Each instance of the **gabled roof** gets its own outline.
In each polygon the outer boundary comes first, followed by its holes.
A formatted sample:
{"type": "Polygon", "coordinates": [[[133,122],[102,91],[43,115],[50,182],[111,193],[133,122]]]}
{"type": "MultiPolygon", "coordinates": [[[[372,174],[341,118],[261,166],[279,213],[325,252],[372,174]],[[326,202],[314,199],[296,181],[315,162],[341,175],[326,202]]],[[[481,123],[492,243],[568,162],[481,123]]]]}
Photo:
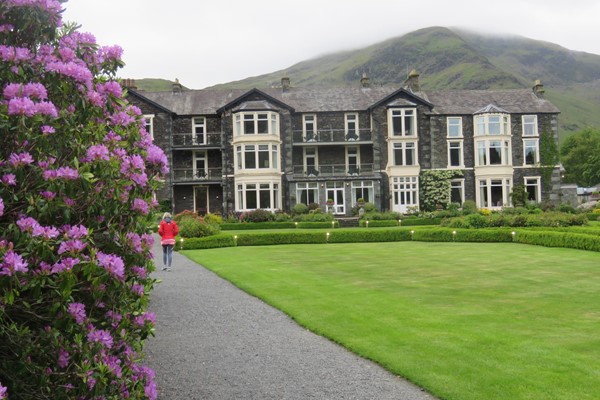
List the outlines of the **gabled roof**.
{"type": "Polygon", "coordinates": [[[167,113],[172,114],[173,112],[162,105],[154,101],[140,93],[136,90],[129,88],[128,87],[127,92],[127,93],[132,95],[137,98],[148,103],[153,106],[162,110],[167,113]]]}
{"type": "Polygon", "coordinates": [[[376,102],[369,107],[369,109],[372,109],[382,105],[387,105],[391,106],[395,105],[399,106],[402,105],[423,104],[433,109],[434,105],[422,98],[418,96],[414,93],[403,88],[397,90],[385,97],[376,102]]]}
{"type": "Polygon", "coordinates": [[[264,98],[267,102],[263,101],[251,100],[246,103],[246,107],[242,107],[247,110],[268,109],[274,109],[267,103],[273,103],[279,107],[289,109],[292,113],[295,110],[287,104],[258,89],[255,88],[251,90],[238,97],[216,110],[216,114],[220,114],[227,109],[233,108],[237,105],[239,105],[244,102],[245,99],[250,99],[256,96],[264,98]],[[258,107],[264,107],[262,108],[256,108],[258,107]]]}

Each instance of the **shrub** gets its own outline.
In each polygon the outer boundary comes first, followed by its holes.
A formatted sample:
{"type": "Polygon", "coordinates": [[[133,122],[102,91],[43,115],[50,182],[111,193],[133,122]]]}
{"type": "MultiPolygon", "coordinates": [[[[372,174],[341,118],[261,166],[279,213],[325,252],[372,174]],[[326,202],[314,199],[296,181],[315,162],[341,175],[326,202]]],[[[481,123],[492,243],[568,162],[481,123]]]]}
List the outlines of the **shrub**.
{"type": "Polygon", "coordinates": [[[139,364],[144,339],[152,333],[155,316],[147,312],[148,296],[155,282],[151,277],[153,240],[147,228],[154,223],[152,196],[167,168],[167,159],[145,130],[139,109],[126,103],[120,85],[113,79],[122,64],[119,47],[98,47],[91,35],[81,34],[73,24],[61,25],[60,1],[1,1],[0,7],[0,48],[0,83],[4,92],[0,110],[0,131],[2,135],[0,155],[0,289],[0,397],[15,399],[140,399],[157,397],[152,371],[139,364]]]}
{"type": "Polygon", "coordinates": [[[463,215],[467,215],[472,214],[477,212],[477,206],[474,200],[465,200],[463,203],[462,207],[463,215]]]}
{"type": "Polygon", "coordinates": [[[204,217],[204,221],[209,224],[220,225],[223,223],[223,218],[219,215],[211,213],[207,213],[204,217]]]}
{"type": "Polygon", "coordinates": [[[198,214],[190,210],[185,210],[173,216],[173,220],[179,224],[182,221],[186,219],[197,219],[199,218],[198,214]]]}
{"type": "Polygon", "coordinates": [[[396,212],[370,212],[364,214],[361,219],[370,220],[392,220],[397,221],[401,218],[401,214],[396,212]]]}
{"type": "Polygon", "coordinates": [[[326,233],[322,232],[280,232],[276,233],[264,233],[238,234],[237,243],[238,246],[254,246],[269,245],[292,244],[326,243],[327,239],[326,233]]]}
{"type": "Polygon", "coordinates": [[[321,208],[319,204],[317,203],[310,203],[308,206],[309,211],[311,211],[320,210],[321,208]]]}
{"type": "Polygon", "coordinates": [[[159,202],[159,211],[163,213],[166,212],[171,212],[172,208],[172,200],[170,199],[165,199],[160,201],[159,202]]]}
{"type": "Polygon", "coordinates": [[[551,247],[563,247],[570,248],[593,251],[600,251],[600,237],[598,236],[584,234],[564,232],[542,231],[519,231],[515,236],[515,241],[521,243],[551,247]]]}
{"type": "Polygon", "coordinates": [[[218,225],[214,224],[210,224],[203,222],[200,219],[186,218],[179,223],[179,236],[186,238],[197,238],[209,236],[214,235],[220,233],[220,229],[218,225]]]}
{"type": "Polygon", "coordinates": [[[274,217],[272,213],[269,211],[261,209],[257,209],[244,213],[241,219],[246,222],[264,222],[273,220],[274,217]]]}
{"type": "Polygon", "coordinates": [[[558,208],[558,211],[565,213],[575,214],[576,212],[575,208],[572,206],[568,204],[560,204],[558,208]]]}
{"type": "Polygon", "coordinates": [[[479,214],[470,214],[464,217],[466,222],[469,226],[470,226],[474,228],[484,228],[488,226],[489,226],[488,219],[486,216],[479,214]]]}
{"type": "Polygon", "coordinates": [[[328,213],[324,213],[320,211],[315,211],[308,214],[298,215],[293,218],[294,221],[299,222],[329,222],[334,220],[334,216],[328,213]]]}
{"type": "Polygon", "coordinates": [[[309,209],[309,208],[306,204],[302,203],[296,203],[292,209],[292,214],[295,215],[299,215],[308,213],[309,209]]]}
{"type": "Polygon", "coordinates": [[[282,212],[278,212],[274,214],[274,218],[273,218],[275,222],[286,222],[291,221],[291,217],[289,214],[282,212]]]}

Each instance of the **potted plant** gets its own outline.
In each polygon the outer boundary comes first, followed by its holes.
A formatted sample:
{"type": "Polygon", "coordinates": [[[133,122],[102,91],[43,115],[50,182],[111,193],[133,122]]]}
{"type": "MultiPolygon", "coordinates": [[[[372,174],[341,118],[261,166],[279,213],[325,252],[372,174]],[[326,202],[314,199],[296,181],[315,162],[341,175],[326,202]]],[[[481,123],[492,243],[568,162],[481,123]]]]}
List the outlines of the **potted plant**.
{"type": "Polygon", "coordinates": [[[334,205],[334,203],[333,199],[329,198],[328,198],[326,202],[326,205],[330,206],[334,205]]]}
{"type": "Polygon", "coordinates": [[[365,202],[364,198],[358,198],[357,201],[357,205],[361,207],[364,206],[365,202]]]}

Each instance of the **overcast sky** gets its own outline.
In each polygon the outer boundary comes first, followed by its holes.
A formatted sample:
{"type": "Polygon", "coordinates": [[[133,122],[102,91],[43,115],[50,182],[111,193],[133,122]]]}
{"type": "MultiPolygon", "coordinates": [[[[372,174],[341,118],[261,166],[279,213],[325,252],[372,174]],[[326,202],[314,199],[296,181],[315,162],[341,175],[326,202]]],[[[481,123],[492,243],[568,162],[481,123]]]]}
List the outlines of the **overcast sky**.
{"type": "Polygon", "coordinates": [[[296,63],[324,54],[363,47],[422,28],[437,26],[465,28],[483,33],[512,34],[555,43],[572,50],[600,54],[600,0],[505,0],[501,1],[465,0],[429,0],[415,1],[393,0],[163,0],[68,0],[64,20],[77,22],[82,25],[81,31],[93,33],[101,46],[117,44],[124,48],[123,58],[127,65],[119,75],[124,78],[151,78],[178,79],[187,87],[196,89],[285,69],[296,63]]]}

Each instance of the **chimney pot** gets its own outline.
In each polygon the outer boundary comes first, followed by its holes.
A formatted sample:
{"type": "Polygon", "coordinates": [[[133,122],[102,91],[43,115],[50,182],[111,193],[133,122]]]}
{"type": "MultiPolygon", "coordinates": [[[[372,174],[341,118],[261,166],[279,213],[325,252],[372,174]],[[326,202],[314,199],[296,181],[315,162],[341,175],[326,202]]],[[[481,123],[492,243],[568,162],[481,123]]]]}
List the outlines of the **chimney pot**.
{"type": "Polygon", "coordinates": [[[182,86],[179,81],[178,78],[175,78],[175,82],[172,85],[172,92],[175,93],[181,93],[182,89],[182,86]]]}
{"type": "Polygon", "coordinates": [[[408,87],[409,91],[416,92],[420,91],[420,87],[419,78],[420,74],[415,70],[417,69],[414,69],[409,72],[407,79],[404,83],[404,87],[408,87]]]}
{"type": "Polygon", "coordinates": [[[367,88],[370,87],[370,80],[368,76],[367,77],[367,73],[363,73],[362,77],[360,83],[361,81],[361,85],[363,88],[367,88]]]}
{"type": "Polygon", "coordinates": [[[540,98],[543,98],[544,96],[545,90],[541,80],[538,79],[534,81],[533,91],[536,96],[540,98]]]}
{"type": "Polygon", "coordinates": [[[289,90],[291,86],[290,82],[290,78],[286,76],[287,77],[282,77],[281,82],[281,86],[283,91],[287,91],[289,90]]]}

